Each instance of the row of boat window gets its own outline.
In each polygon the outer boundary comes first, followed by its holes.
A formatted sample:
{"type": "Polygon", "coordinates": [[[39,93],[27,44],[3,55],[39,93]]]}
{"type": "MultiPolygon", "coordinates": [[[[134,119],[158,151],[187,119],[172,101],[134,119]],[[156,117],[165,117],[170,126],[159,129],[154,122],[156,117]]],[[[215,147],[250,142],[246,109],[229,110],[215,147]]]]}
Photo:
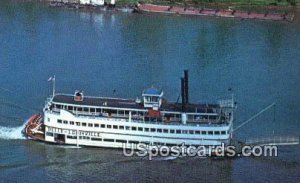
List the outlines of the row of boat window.
{"type": "MultiPolygon", "coordinates": [[[[121,117],[128,117],[130,112],[133,118],[141,118],[146,115],[147,112],[143,111],[134,111],[119,109],[108,109],[98,108],[78,107],[73,106],[65,105],[54,104],[49,108],[58,110],[62,109],[70,111],[74,113],[83,113],[93,115],[98,115],[106,117],[114,116],[121,117]]],[[[215,120],[219,117],[217,116],[201,115],[188,115],[188,119],[199,120],[204,119],[208,119],[215,120]]],[[[182,118],[180,114],[164,114],[164,117],[169,118],[173,118],[178,119],[182,118]]],[[[204,111],[199,109],[198,112],[215,113],[216,111],[209,110],[207,109],[204,111]]]]}
{"type": "Polygon", "coordinates": [[[131,112],[133,116],[134,114],[138,115],[142,115],[142,116],[146,113],[143,111],[134,111],[118,109],[110,109],[96,108],[80,107],[65,105],[53,104],[55,105],[51,106],[51,108],[52,110],[54,106],[54,109],[64,109],[70,111],[77,112],[92,113],[98,113],[105,114],[103,113],[112,114],[118,114],[129,115],[130,111],[131,112]]]}
{"type": "MultiPolygon", "coordinates": [[[[135,144],[142,143],[147,145],[151,144],[156,145],[165,145],[169,146],[182,145],[180,144],[163,143],[161,142],[152,142],[152,143],[148,141],[137,141],[131,140],[117,139],[113,139],[101,138],[93,137],[83,136],[79,136],[79,139],[82,140],[100,141],[107,142],[113,142],[122,143],[135,144]]],[[[68,135],[67,134],[67,138],[70,139],[76,140],[77,138],[76,136],[68,135]]],[[[51,132],[47,132],[46,135],[49,136],[53,137],[55,135],[51,132]]]]}
{"type": "MultiPolygon", "coordinates": [[[[154,142],[150,143],[149,141],[145,142],[147,141],[136,141],[132,140],[116,139],[99,138],[98,138],[82,136],[79,136],[79,139],[82,140],[90,140],[95,141],[112,142],[123,143],[136,144],[141,143],[146,144],[150,145],[148,144],[159,145],[178,145],[176,144],[169,144],[158,142],[154,142]]],[[[77,139],[77,137],[72,136],[68,135],[67,138],[70,139],[77,139]]]]}
{"type": "Polygon", "coordinates": [[[115,125],[91,123],[69,121],[57,119],[57,123],[62,124],[67,124],[86,127],[104,128],[108,129],[125,130],[137,131],[152,132],[162,133],[181,134],[185,134],[212,135],[224,135],[228,133],[225,131],[207,131],[193,130],[189,130],[171,129],[151,128],[147,128],[131,126],[115,125]]]}
{"type": "MultiPolygon", "coordinates": [[[[151,144],[156,145],[165,145],[170,146],[179,145],[181,144],[174,144],[158,142],[152,142],[152,143],[148,141],[136,141],[132,140],[116,139],[99,138],[98,138],[82,136],[79,136],[79,139],[82,140],[100,141],[107,142],[125,143],[132,144],[137,144],[142,143],[147,145],[151,144]]],[[[67,138],[70,139],[77,139],[77,137],[72,136],[68,135],[67,138]]]]}

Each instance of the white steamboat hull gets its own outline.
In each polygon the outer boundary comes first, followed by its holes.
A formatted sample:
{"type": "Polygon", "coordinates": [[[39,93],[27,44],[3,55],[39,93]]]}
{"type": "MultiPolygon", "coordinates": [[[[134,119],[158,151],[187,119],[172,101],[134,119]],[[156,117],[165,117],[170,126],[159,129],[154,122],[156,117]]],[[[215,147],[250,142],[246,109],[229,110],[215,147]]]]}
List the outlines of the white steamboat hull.
{"type": "Polygon", "coordinates": [[[106,147],[113,148],[122,148],[126,145],[127,148],[135,148],[137,144],[141,143],[149,145],[164,145],[168,146],[183,145],[205,146],[220,145],[223,143],[228,144],[230,140],[231,122],[227,125],[204,125],[194,126],[175,124],[172,125],[164,123],[152,123],[104,117],[90,117],[76,116],[69,112],[61,109],[60,113],[46,111],[44,116],[45,132],[45,141],[53,143],[61,143],[73,145],[84,146],[106,147]]]}

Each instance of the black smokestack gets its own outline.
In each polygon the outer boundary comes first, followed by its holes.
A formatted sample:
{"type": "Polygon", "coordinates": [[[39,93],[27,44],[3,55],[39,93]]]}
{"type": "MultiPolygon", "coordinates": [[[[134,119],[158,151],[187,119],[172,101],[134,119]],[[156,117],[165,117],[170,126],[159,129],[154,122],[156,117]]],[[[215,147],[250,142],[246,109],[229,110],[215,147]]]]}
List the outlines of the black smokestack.
{"type": "Polygon", "coordinates": [[[181,91],[182,105],[182,111],[185,112],[185,101],[186,103],[185,94],[185,82],[184,78],[181,78],[181,91]]]}
{"type": "Polygon", "coordinates": [[[189,81],[188,74],[188,70],[184,70],[184,84],[185,90],[184,88],[185,92],[184,90],[185,96],[185,104],[188,104],[189,102],[189,81]]]}

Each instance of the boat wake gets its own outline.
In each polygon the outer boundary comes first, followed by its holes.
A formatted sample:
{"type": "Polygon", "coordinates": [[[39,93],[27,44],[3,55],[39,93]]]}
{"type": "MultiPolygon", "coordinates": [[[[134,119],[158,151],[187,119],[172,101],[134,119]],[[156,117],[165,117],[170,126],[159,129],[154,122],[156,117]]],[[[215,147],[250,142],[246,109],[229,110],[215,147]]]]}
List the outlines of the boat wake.
{"type": "Polygon", "coordinates": [[[15,139],[25,139],[24,135],[22,134],[22,130],[23,130],[26,124],[26,121],[22,126],[14,127],[8,127],[0,126],[0,139],[6,139],[4,140],[15,139]]]}
{"type": "Polygon", "coordinates": [[[56,147],[60,148],[69,149],[79,149],[83,147],[79,146],[67,145],[57,145],[56,147]]]}
{"type": "MultiPolygon", "coordinates": [[[[169,161],[177,159],[177,157],[173,156],[167,156],[165,157],[160,156],[156,157],[152,157],[151,160],[156,161],[169,161]]],[[[149,158],[148,156],[147,158],[149,158]]]]}

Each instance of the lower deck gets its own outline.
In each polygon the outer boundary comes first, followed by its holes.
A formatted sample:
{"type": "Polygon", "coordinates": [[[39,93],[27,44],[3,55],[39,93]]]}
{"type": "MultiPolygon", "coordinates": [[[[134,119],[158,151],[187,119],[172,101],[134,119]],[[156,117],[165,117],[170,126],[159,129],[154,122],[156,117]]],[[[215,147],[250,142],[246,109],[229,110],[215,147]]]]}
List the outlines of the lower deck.
{"type": "Polygon", "coordinates": [[[228,144],[230,141],[230,131],[207,131],[198,127],[187,129],[162,129],[158,127],[148,128],[132,127],[120,125],[119,126],[108,123],[103,123],[96,129],[75,128],[71,126],[66,126],[66,124],[57,124],[49,126],[46,121],[44,121],[41,115],[33,115],[28,121],[24,131],[27,137],[33,139],[52,143],[82,146],[108,147],[117,148],[131,147],[130,148],[136,147],[139,144],[143,144],[149,146],[171,146],[190,145],[199,146],[219,145],[223,143],[228,144]],[[101,129],[104,124],[106,128],[101,129]]]}

